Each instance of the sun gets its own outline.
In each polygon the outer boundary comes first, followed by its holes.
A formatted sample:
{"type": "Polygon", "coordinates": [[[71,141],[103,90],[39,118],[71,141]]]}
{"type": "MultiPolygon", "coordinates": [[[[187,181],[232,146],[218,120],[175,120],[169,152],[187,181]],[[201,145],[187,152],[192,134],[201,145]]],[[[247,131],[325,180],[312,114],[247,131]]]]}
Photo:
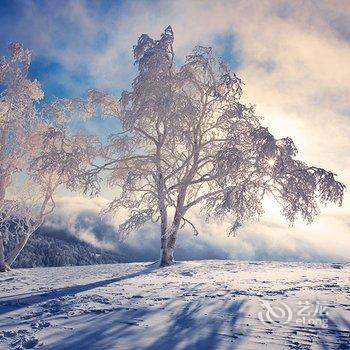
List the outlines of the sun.
{"type": "Polygon", "coordinates": [[[271,158],[269,160],[268,158],[267,164],[271,167],[273,167],[275,164],[275,160],[271,158]]]}

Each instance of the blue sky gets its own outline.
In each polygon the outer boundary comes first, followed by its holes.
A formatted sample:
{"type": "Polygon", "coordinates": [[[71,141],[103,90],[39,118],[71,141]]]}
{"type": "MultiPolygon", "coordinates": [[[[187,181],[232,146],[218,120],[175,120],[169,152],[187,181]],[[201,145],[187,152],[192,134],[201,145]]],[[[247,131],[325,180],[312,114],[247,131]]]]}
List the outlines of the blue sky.
{"type": "MultiPolygon", "coordinates": [[[[143,6],[150,12],[153,8],[155,17],[162,13],[163,6],[159,2],[85,1],[38,1],[0,0],[0,18],[3,34],[0,38],[0,53],[5,55],[7,46],[12,41],[19,41],[32,50],[33,56],[30,76],[39,80],[44,88],[46,99],[50,99],[54,97],[82,97],[87,89],[96,85],[100,88],[116,94],[129,87],[132,79],[136,72],[132,60],[132,48],[141,32],[136,32],[123,39],[126,29],[125,18],[134,10],[137,17],[131,16],[129,25],[132,26],[142,18],[151,15],[146,13],[142,17],[143,6]],[[91,59],[106,59],[106,64],[92,64],[91,59]],[[114,44],[124,40],[122,48],[114,44]],[[118,68],[113,66],[121,63],[122,67],[118,68]],[[97,77],[96,65],[100,75],[97,77]]],[[[232,52],[233,33],[215,32],[216,52],[236,69],[240,58],[232,52]]],[[[158,18],[154,34],[158,35],[170,22],[158,18]]],[[[207,40],[201,39],[197,44],[212,45],[212,37],[207,40]]],[[[184,57],[178,56],[178,61],[182,62],[184,57]]]]}
{"type": "MultiPolygon", "coordinates": [[[[299,149],[299,158],[307,162],[334,171],[344,183],[350,185],[350,115],[350,1],[332,0],[289,1],[279,0],[193,1],[187,0],[165,1],[64,1],[0,0],[0,54],[6,54],[6,47],[12,41],[19,41],[32,50],[33,56],[30,77],[40,80],[48,101],[54,97],[82,97],[89,87],[118,94],[124,89],[128,89],[135,74],[132,58],[132,47],[143,32],[157,38],[170,23],[175,31],[175,52],[179,64],[195,45],[212,46],[215,52],[228,62],[245,84],[243,98],[244,102],[256,104],[258,114],[264,116],[264,123],[278,137],[291,136],[299,149]]],[[[278,216],[278,210],[273,202],[267,203],[267,213],[261,223],[246,228],[247,232],[258,231],[273,244],[291,242],[288,249],[297,250],[296,241],[313,246],[316,254],[318,248],[344,257],[350,249],[350,199],[347,191],[343,208],[328,207],[323,210],[321,216],[310,226],[300,223],[291,228],[278,216]]],[[[105,135],[117,126],[109,120],[101,121],[94,119],[84,126],[89,131],[105,135]]],[[[201,229],[211,235],[221,229],[217,226],[210,227],[201,225],[201,229]]],[[[93,202],[83,202],[80,198],[74,207],[77,212],[79,207],[91,207],[93,202]]]]}
{"type": "MultiPolygon", "coordinates": [[[[0,54],[6,55],[8,44],[13,41],[18,41],[32,50],[32,61],[29,74],[30,78],[39,80],[45,93],[44,101],[49,101],[54,98],[69,97],[84,97],[87,90],[91,88],[97,88],[118,95],[125,89],[129,88],[136,72],[133,62],[132,48],[141,32],[136,32],[132,35],[127,37],[128,42],[123,43],[122,48],[118,45],[123,39],[124,31],[127,31],[125,20],[132,10],[139,14],[126,25],[132,26],[142,18],[142,9],[144,5],[147,10],[144,18],[153,10],[158,14],[163,12],[161,3],[153,2],[93,1],[44,1],[20,0],[10,1],[0,1],[0,19],[4,34],[0,38],[0,54]],[[104,65],[103,60],[107,61],[104,65]]],[[[215,36],[215,47],[217,54],[234,68],[238,68],[239,58],[232,50],[233,33],[218,32],[215,36]]],[[[89,133],[97,132],[103,137],[108,136],[108,131],[118,126],[113,120],[102,120],[94,118],[83,124],[79,122],[74,122],[74,127],[83,128],[89,133]]],[[[157,24],[159,30],[154,33],[159,36],[162,30],[171,23],[164,19],[157,24]]],[[[202,40],[196,44],[211,45],[210,40],[202,40]]],[[[178,55],[177,60],[180,64],[184,61],[184,56],[178,55]]],[[[186,53],[190,52],[190,47],[186,53]]]]}
{"type": "MultiPolygon", "coordinates": [[[[41,83],[45,92],[46,99],[51,99],[55,97],[71,97],[72,93],[78,97],[82,97],[86,89],[92,85],[92,77],[86,65],[82,63],[68,67],[56,56],[51,54],[50,48],[63,54],[68,47],[70,39],[73,37],[77,38],[81,33],[81,28],[80,23],[73,18],[68,19],[65,15],[70,5],[67,1],[14,1],[2,0],[0,3],[0,18],[5,34],[0,37],[1,54],[5,54],[9,42],[16,41],[20,41],[22,44],[31,49],[33,54],[30,72],[30,77],[38,79],[41,83]],[[49,48],[43,52],[39,49],[44,45],[49,45],[49,48]],[[46,32],[48,36],[42,36],[41,32],[46,32]],[[45,20],[39,19],[36,24],[38,18],[45,18],[45,20]],[[47,44],[47,39],[51,42],[47,44]]],[[[102,31],[91,37],[88,44],[92,49],[98,52],[104,48],[108,41],[108,34],[102,31]]],[[[107,11],[109,6],[105,5],[109,2],[102,2],[96,8],[100,11],[107,11]]],[[[76,47],[76,54],[79,54],[79,47],[76,47]]],[[[89,13],[93,11],[92,8],[88,8],[89,13]]]]}

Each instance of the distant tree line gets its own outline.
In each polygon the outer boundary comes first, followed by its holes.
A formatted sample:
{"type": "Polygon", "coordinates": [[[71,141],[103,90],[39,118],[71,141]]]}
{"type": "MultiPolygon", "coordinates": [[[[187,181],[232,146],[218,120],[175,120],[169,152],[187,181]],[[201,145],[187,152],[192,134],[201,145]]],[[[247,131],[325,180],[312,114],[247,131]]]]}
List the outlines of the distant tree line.
{"type": "MultiPolygon", "coordinates": [[[[50,237],[42,233],[36,233],[32,234],[23,250],[13,264],[14,268],[50,267],[59,266],[74,266],[100,264],[105,264],[122,262],[124,259],[117,255],[107,251],[96,248],[82,242],[78,243],[50,237]]],[[[13,237],[6,246],[5,251],[6,254],[12,250],[16,243],[14,235],[13,237]]]]}

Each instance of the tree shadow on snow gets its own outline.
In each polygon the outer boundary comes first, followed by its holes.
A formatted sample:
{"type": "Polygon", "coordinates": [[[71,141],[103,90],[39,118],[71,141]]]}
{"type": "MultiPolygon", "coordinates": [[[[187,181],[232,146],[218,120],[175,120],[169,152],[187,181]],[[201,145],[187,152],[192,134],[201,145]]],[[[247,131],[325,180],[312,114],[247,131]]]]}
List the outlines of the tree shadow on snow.
{"type": "Polygon", "coordinates": [[[155,265],[147,265],[142,270],[122,276],[120,276],[113,278],[96,281],[91,283],[60,288],[51,290],[47,292],[35,294],[36,293],[26,293],[10,296],[0,298],[0,310],[2,315],[8,312],[16,310],[40,303],[48,301],[54,299],[69,296],[75,296],[76,294],[91,290],[97,288],[106,286],[113,283],[121,282],[125,280],[131,279],[138,276],[148,274],[155,270],[158,267],[155,265]]]}
{"type": "MultiPolygon", "coordinates": [[[[238,345],[250,332],[248,326],[243,330],[237,324],[238,319],[245,316],[241,311],[245,301],[227,301],[198,299],[185,301],[177,298],[170,301],[161,308],[129,308],[121,309],[102,315],[87,315],[83,322],[84,326],[82,328],[80,318],[78,327],[71,336],[64,338],[64,343],[51,344],[50,349],[54,350],[113,349],[140,349],[144,350],[167,349],[205,350],[216,349],[235,349],[238,345]]],[[[71,319],[68,324],[72,326],[71,319]]]]}
{"type": "MultiPolygon", "coordinates": [[[[148,303],[138,304],[137,299],[123,299],[127,304],[102,310],[89,310],[85,313],[76,316],[60,317],[65,315],[64,310],[59,310],[53,323],[57,324],[59,318],[59,325],[52,327],[48,333],[41,335],[40,340],[49,346],[49,350],[112,349],[142,349],[146,350],[161,349],[184,349],[188,350],[205,349],[234,349],[251,332],[245,323],[243,330],[241,321],[239,326],[237,321],[244,316],[245,299],[235,300],[228,294],[219,296],[211,295],[204,295],[203,290],[199,292],[201,282],[182,292],[180,290],[176,297],[170,299],[158,298],[156,292],[145,299],[148,303]]],[[[71,296],[97,288],[124,281],[153,272],[158,267],[150,264],[139,271],[121,276],[85,284],[56,289],[49,292],[35,295],[21,294],[10,297],[0,298],[0,309],[3,316],[8,312],[44,303],[62,297],[71,296]],[[4,310],[7,302],[9,310],[4,310]]],[[[31,317],[31,322],[41,319],[43,315],[31,317]]],[[[178,288],[173,285],[168,288],[178,288]]]]}
{"type": "Polygon", "coordinates": [[[332,318],[327,315],[323,318],[327,321],[327,328],[322,329],[319,333],[320,339],[320,344],[323,350],[340,349],[344,350],[346,349],[350,349],[350,321],[341,316],[336,317],[332,318]]]}

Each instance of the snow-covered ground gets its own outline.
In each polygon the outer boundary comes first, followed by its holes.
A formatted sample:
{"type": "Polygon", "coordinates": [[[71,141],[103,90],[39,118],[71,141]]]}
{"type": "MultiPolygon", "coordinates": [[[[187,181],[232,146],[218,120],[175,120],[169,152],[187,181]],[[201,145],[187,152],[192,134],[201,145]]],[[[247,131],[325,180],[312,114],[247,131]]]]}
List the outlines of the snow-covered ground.
{"type": "Polygon", "coordinates": [[[350,342],[349,336],[350,312],[350,266],[338,264],[318,264],[262,262],[212,261],[182,262],[170,267],[158,269],[151,265],[138,263],[73,267],[22,269],[0,274],[0,349],[26,349],[31,348],[54,349],[236,349],[348,349],[350,342]]]}

